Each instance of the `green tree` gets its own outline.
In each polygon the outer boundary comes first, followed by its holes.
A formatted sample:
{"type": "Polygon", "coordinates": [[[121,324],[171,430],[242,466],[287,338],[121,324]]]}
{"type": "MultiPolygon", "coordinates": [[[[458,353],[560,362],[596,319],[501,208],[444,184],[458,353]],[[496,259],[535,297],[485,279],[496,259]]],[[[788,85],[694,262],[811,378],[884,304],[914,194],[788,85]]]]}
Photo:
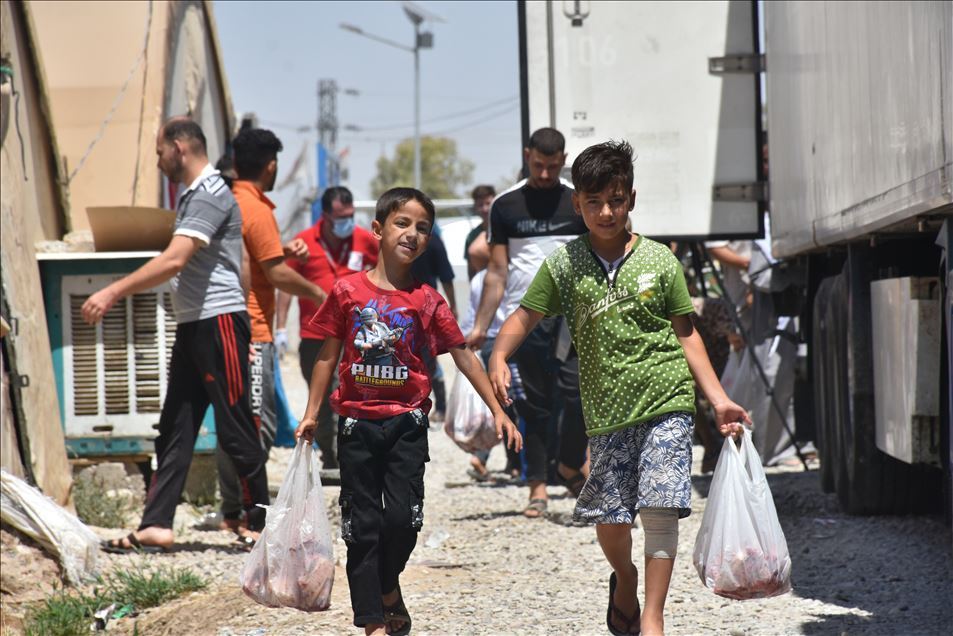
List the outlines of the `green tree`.
{"type": "MultiPolygon", "coordinates": [[[[458,157],[456,142],[450,138],[425,136],[421,138],[421,189],[432,198],[456,198],[459,194],[459,187],[471,183],[474,165],[471,161],[458,157]]],[[[400,186],[413,186],[414,144],[413,137],[402,141],[397,145],[393,159],[383,156],[377,160],[377,174],[370,185],[374,197],[378,197],[389,188],[400,186]]]]}

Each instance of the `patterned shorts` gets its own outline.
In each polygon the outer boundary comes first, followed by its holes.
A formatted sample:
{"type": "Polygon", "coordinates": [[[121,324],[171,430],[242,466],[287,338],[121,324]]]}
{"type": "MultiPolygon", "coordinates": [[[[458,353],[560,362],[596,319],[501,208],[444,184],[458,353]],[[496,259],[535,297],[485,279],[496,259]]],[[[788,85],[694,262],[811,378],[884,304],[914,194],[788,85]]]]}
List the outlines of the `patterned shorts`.
{"type": "Polygon", "coordinates": [[[693,419],[690,413],[679,412],[664,414],[642,423],[610,433],[592,436],[589,441],[591,460],[590,475],[578,497],[573,516],[574,521],[601,524],[632,524],[639,508],[677,508],[680,518],[690,515],[693,419]]]}

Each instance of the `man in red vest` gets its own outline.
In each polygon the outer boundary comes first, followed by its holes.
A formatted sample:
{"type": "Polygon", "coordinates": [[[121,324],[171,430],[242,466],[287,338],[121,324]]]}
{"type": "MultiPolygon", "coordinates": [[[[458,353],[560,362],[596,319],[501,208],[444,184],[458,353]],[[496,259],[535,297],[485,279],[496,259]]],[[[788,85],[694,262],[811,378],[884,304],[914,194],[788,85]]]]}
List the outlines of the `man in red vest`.
{"type": "MultiPolygon", "coordinates": [[[[369,231],[355,226],[353,196],[346,187],[335,186],[325,190],[321,199],[322,214],[316,224],[297,235],[308,246],[309,256],[305,261],[288,260],[286,264],[329,294],[336,279],[354,272],[371,269],[376,265],[379,246],[377,241],[369,231]]],[[[299,301],[300,338],[299,355],[301,372],[306,382],[310,383],[312,371],[323,341],[310,324],[311,319],[317,311],[317,305],[302,297],[299,301]]],[[[319,413],[315,438],[321,450],[323,468],[329,469],[338,467],[335,448],[336,434],[336,421],[326,395],[319,413]]],[[[278,346],[287,346],[286,323],[291,297],[280,291],[278,303],[275,341],[278,346]]]]}

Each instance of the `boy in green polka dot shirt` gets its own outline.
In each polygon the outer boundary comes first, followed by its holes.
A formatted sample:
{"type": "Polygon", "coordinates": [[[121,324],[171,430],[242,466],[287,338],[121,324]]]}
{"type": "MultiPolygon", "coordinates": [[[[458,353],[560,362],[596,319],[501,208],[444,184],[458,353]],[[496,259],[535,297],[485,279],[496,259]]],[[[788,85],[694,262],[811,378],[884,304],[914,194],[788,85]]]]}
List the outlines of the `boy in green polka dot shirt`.
{"type": "Polygon", "coordinates": [[[581,153],[572,165],[573,205],[590,231],[553,252],[544,262],[517,309],[502,325],[489,362],[489,377],[499,400],[508,404],[509,371],[506,361],[543,316],[564,315],[580,358],[581,395],[591,454],[591,471],[575,507],[574,519],[596,524],[597,538],[613,571],[610,577],[607,628],[613,634],[662,634],[663,612],[677,548],[678,519],[690,514],[690,481],[695,383],[703,391],[715,410],[717,425],[723,435],[737,435],[743,421],[751,423],[745,410],[728,399],[713,370],[703,344],[690,319],[693,309],[680,263],[666,246],[630,232],[625,226],[635,201],[632,148],[624,141],[593,145],[581,153]],[[638,513],[645,532],[645,603],[643,612],[637,597],[638,570],[631,558],[631,528],[638,513]]]}

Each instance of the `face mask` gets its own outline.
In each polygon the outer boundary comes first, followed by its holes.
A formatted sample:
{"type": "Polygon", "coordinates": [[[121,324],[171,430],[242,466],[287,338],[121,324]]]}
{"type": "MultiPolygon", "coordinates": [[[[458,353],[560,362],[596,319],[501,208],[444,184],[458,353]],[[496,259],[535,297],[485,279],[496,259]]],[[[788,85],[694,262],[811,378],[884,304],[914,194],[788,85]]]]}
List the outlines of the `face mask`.
{"type": "Polygon", "coordinates": [[[347,217],[349,218],[335,219],[332,223],[332,232],[336,238],[345,239],[350,237],[353,233],[355,225],[353,217],[347,217]]]}

